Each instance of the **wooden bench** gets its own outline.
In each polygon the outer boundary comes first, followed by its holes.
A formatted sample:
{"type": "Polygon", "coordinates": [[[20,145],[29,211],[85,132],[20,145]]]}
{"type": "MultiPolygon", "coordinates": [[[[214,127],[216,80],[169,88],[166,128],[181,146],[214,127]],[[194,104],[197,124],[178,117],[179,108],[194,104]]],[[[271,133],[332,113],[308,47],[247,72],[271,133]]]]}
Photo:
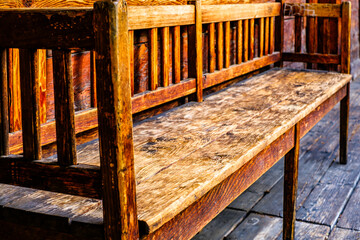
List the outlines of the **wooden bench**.
{"type": "Polygon", "coordinates": [[[61,9],[20,9],[0,11],[1,85],[1,119],[0,204],[0,231],[7,239],[70,239],[188,239],[194,235],[280,159],[285,155],[284,222],[284,239],[292,239],[294,235],[295,209],[298,167],[299,141],[322,117],[341,101],[340,162],[346,164],[349,102],[350,3],[334,4],[284,4],[280,3],[203,5],[198,0],[192,5],[168,6],[126,6],[125,2],[96,2],[93,8],[61,9]],[[99,139],[76,146],[77,125],[80,118],[74,114],[71,62],[71,50],[95,50],[96,56],[97,109],[98,119],[99,139]],[[283,13],[296,16],[296,31],[301,30],[298,19],[322,17],[338,18],[341,25],[341,54],[302,53],[300,40],[295,41],[295,53],[283,53],[283,13]],[[44,128],[39,125],[37,80],[35,76],[36,67],[36,49],[52,49],[54,78],[56,125],[57,155],[42,159],[44,128]],[[9,155],[9,144],[7,103],[6,48],[20,48],[23,125],[22,135],[23,155],[9,155]],[[151,49],[150,56],[150,91],[132,97],[133,69],[131,47],[134,31],[149,28],[151,49]],[[214,91],[254,72],[262,71],[272,64],[282,65],[282,61],[301,61],[318,64],[334,64],[342,73],[322,71],[273,68],[203,98],[206,89],[214,91]],[[196,100],[132,125],[132,113],[161,105],[186,96],[196,100]],[[181,79],[179,57],[180,26],[187,26],[189,51],[188,79],[181,79]],[[161,32],[161,78],[158,73],[158,27],[161,32]],[[231,32],[235,37],[235,53],[231,51],[231,32]],[[168,48],[170,27],[173,36],[172,49],[168,48]],[[203,70],[203,55],[209,58],[207,69],[203,70]],[[174,72],[170,83],[169,68],[174,72]],[[208,34],[203,42],[203,28],[208,34]],[[174,61],[170,64],[170,50],[174,61]],[[202,47],[204,41],[209,48],[202,47]]]}

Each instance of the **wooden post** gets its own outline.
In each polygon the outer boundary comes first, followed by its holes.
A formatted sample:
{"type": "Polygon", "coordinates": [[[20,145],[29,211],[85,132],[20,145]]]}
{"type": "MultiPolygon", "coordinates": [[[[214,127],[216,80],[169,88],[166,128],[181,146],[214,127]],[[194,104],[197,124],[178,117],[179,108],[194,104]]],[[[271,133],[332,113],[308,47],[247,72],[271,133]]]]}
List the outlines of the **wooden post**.
{"type": "Polygon", "coordinates": [[[76,153],[75,121],[74,96],[73,79],[71,61],[71,50],[64,51],[62,50],[53,50],[53,60],[54,92],[55,108],[56,130],[57,151],[58,159],[58,163],[64,166],[77,164],[76,153]]]}
{"type": "MultiPolygon", "coordinates": [[[[341,37],[341,72],[349,74],[350,72],[350,45],[351,37],[350,39],[351,23],[351,2],[342,2],[342,14],[341,37]]],[[[350,83],[347,86],[347,95],[341,100],[340,107],[340,164],[347,164],[347,149],[348,131],[349,115],[350,83]]]]}
{"type": "MultiPolygon", "coordinates": [[[[281,52],[280,53],[282,58],[284,35],[284,7],[283,5],[284,1],[282,0],[276,0],[276,2],[280,2],[281,3],[281,7],[280,16],[276,17],[275,20],[275,51],[281,52]]],[[[275,66],[280,67],[284,66],[283,65],[283,61],[281,59],[281,61],[275,64],[275,66]]]]}
{"type": "Polygon", "coordinates": [[[300,142],[300,125],[296,124],[294,128],[294,146],[285,156],[284,181],[284,188],[283,211],[283,240],[294,240],[295,231],[296,201],[298,181],[298,165],[300,142]]]}
{"type": "Polygon", "coordinates": [[[189,41],[188,56],[189,78],[196,78],[196,100],[201,103],[203,99],[203,84],[202,79],[203,73],[202,48],[202,30],[201,7],[201,0],[196,0],[195,5],[195,26],[188,26],[189,41]]]}
{"type": "Polygon", "coordinates": [[[128,31],[128,19],[126,1],[112,2],[103,2],[96,2],[94,6],[94,12],[96,63],[98,112],[99,130],[101,171],[103,182],[103,202],[105,239],[139,239],[136,203],[134,160],[132,129],[130,70],[128,31]]]}
{"type": "Polygon", "coordinates": [[[8,100],[8,84],[7,63],[7,53],[6,49],[0,49],[0,62],[2,70],[1,73],[1,90],[0,95],[1,93],[0,102],[0,112],[1,116],[0,121],[0,132],[1,130],[0,139],[0,155],[8,155],[9,153],[9,121],[8,100]]]}
{"type": "Polygon", "coordinates": [[[37,63],[36,58],[37,50],[33,49],[32,50],[24,49],[20,49],[20,74],[21,96],[22,122],[23,146],[24,158],[28,160],[36,160],[41,159],[41,152],[40,129],[40,111],[39,107],[40,89],[39,79],[36,76],[36,65],[37,63]]]}

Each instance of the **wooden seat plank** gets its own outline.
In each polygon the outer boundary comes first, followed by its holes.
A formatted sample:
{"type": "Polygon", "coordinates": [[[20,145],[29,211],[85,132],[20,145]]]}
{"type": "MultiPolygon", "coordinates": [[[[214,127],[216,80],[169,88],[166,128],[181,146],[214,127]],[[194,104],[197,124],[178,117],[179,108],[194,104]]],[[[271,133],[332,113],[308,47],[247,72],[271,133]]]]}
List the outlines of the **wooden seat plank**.
{"type": "MultiPolygon", "coordinates": [[[[237,84],[223,91],[205,98],[203,104],[192,102],[168,112],[146,120],[134,126],[135,169],[136,173],[138,213],[139,220],[145,222],[150,231],[154,231],[185,209],[237,170],[280,136],[312,112],[322,103],[338,91],[352,79],[350,75],[336,73],[279,69],[274,69],[237,84]]],[[[98,142],[94,141],[78,147],[78,153],[79,163],[86,164],[99,165],[98,142]]]]}

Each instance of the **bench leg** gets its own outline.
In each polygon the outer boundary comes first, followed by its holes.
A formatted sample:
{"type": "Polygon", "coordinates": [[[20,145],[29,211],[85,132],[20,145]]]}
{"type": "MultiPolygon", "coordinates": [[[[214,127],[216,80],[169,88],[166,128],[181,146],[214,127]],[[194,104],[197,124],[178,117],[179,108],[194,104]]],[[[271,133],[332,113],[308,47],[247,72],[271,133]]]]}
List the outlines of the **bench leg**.
{"type": "Polygon", "coordinates": [[[347,162],[347,148],[348,134],[349,114],[349,109],[350,89],[350,83],[348,83],[347,88],[347,95],[341,100],[340,107],[340,163],[342,164],[346,164],[347,162]]]}
{"type": "Polygon", "coordinates": [[[290,240],[294,239],[295,231],[296,200],[298,181],[298,163],[299,157],[300,135],[300,125],[296,124],[294,128],[295,129],[294,140],[294,146],[285,156],[284,181],[284,188],[283,211],[283,239],[290,240]]]}

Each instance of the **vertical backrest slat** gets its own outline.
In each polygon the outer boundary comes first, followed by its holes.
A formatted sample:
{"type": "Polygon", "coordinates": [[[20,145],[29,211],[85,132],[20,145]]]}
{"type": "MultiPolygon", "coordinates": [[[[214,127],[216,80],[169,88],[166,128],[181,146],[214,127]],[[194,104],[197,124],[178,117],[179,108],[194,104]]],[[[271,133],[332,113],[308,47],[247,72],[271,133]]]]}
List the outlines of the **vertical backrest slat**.
{"type": "Polygon", "coordinates": [[[176,83],[180,83],[181,79],[181,44],[180,46],[181,41],[180,26],[175,26],[173,29],[173,81],[176,85],[176,83]]]}
{"type": "Polygon", "coordinates": [[[131,92],[131,96],[135,95],[134,94],[134,31],[129,31],[129,49],[130,67],[130,74],[131,92]]]}
{"type": "MultiPolygon", "coordinates": [[[[275,1],[281,3],[281,7],[280,16],[276,17],[275,20],[275,35],[274,33],[275,39],[275,45],[274,50],[280,52],[281,56],[282,56],[283,49],[284,35],[284,0],[277,0],[275,1]]],[[[283,63],[282,61],[281,61],[274,65],[281,67],[282,67],[283,63]]]]}
{"type": "Polygon", "coordinates": [[[244,35],[243,44],[243,56],[244,62],[248,61],[249,53],[249,21],[250,20],[247,19],[243,20],[244,35]]]}
{"type": "Polygon", "coordinates": [[[96,74],[95,65],[96,67],[95,58],[95,53],[94,51],[90,51],[90,95],[91,107],[96,108],[97,106],[96,91],[97,93],[96,86],[96,74]]]}
{"type": "MultiPolygon", "coordinates": [[[[317,45],[317,26],[318,26],[317,22],[317,18],[315,17],[308,16],[306,19],[307,22],[306,23],[307,26],[306,31],[306,48],[308,53],[316,53],[317,45]]],[[[313,68],[313,64],[311,63],[307,63],[307,67],[308,69],[312,69],[313,68]]],[[[315,3],[318,1],[316,0],[308,0],[307,2],[315,3]]]]}
{"type": "Polygon", "coordinates": [[[264,26],[265,28],[264,18],[260,18],[260,28],[259,39],[260,37],[259,42],[259,57],[262,57],[264,54],[264,37],[265,31],[264,26]]]}
{"type": "Polygon", "coordinates": [[[240,21],[237,21],[237,25],[236,29],[237,35],[236,41],[237,41],[236,47],[237,49],[237,64],[240,64],[242,61],[242,55],[243,47],[242,49],[243,43],[243,30],[242,26],[243,26],[242,20],[238,20],[240,21]]]}
{"type": "Polygon", "coordinates": [[[157,89],[158,85],[158,30],[157,28],[154,28],[150,29],[150,90],[154,90],[157,89]]]}
{"type": "Polygon", "coordinates": [[[350,35],[351,29],[351,3],[349,2],[343,2],[342,5],[342,15],[341,36],[341,72],[349,74],[350,72],[350,52],[351,50],[350,45],[351,39],[350,35]]]}
{"type": "Polygon", "coordinates": [[[39,82],[36,76],[36,63],[37,51],[33,49],[20,49],[20,74],[21,96],[22,122],[23,144],[23,150],[24,158],[28,160],[34,160],[41,159],[40,125],[39,97],[39,82]]]}
{"type": "Polygon", "coordinates": [[[203,99],[203,79],[202,81],[203,74],[202,43],[202,25],[201,4],[201,0],[196,0],[195,5],[195,25],[188,26],[188,34],[189,39],[188,44],[188,66],[189,78],[196,78],[196,100],[200,103],[203,99]]]}
{"type": "Polygon", "coordinates": [[[264,49],[264,55],[268,55],[269,53],[269,39],[270,35],[269,37],[270,31],[270,19],[271,18],[267,17],[265,19],[265,41],[264,46],[265,44],[264,49]]]}
{"type": "Polygon", "coordinates": [[[58,164],[64,166],[73,165],[77,164],[76,149],[75,126],[75,122],[74,117],[75,113],[74,102],[74,92],[71,59],[71,50],[52,50],[53,58],[53,70],[54,92],[55,108],[56,130],[58,164]]]}
{"type": "Polygon", "coordinates": [[[0,85],[1,89],[0,94],[0,115],[1,113],[0,122],[0,132],[1,130],[0,139],[0,155],[8,155],[9,153],[9,119],[8,100],[9,102],[8,93],[8,76],[7,71],[8,73],[7,64],[7,51],[5,48],[1,48],[3,49],[0,49],[0,62],[2,70],[1,71],[0,85]]]}
{"type": "Polygon", "coordinates": [[[226,21],[228,22],[225,22],[225,40],[224,38],[225,44],[225,68],[229,68],[230,66],[230,33],[231,35],[230,28],[230,21],[226,21]]]}
{"type": "Polygon", "coordinates": [[[169,31],[169,27],[163,27],[165,28],[161,28],[162,49],[162,59],[161,63],[162,69],[162,86],[165,87],[169,86],[169,70],[170,66],[169,57],[169,39],[170,35],[169,31]]]}
{"type": "Polygon", "coordinates": [[[249,22],[249,49],[249,60],[252,60],[254,58],[255,52],[255,20],[253,17],[249,22]]]}
{"type": "Polygon", "coordinates": [[[270,40],[269,38],[270,43],[269,50],[269,54],[272,54],[274,52],[275,46],[275,17],[271,17],[270,20],[270,40]]]}
{"type": "Polygon", "coordinates": [[[129,68],[128,23],[126,1],[120,1],[116,3],[112,2],[96,2],[94,6],[94,25],[95,33],[96,65],[97,76],[102,81],[97,81],[98,95],[98,111],[101,171],[103,182],[103,202],[105,239],[138,239],[139,237],[136,202],[135,196],[136,192],[135,188],[134,153],[133,147],[132,124],[131,89],[129,78],[130,72],[129,68]]]}
{"type": "Polygon", "coordinates": [[[223,67],[223,58],[224,60],[223,51],[223,45],[224,47],[223,41],[224,37],[223,36],[223,22],[219,22],[218,24],[217,22],[217,42],[217,70],[221,70],[223,67]]]}
{"type": "Polygon", "coordinates": [[[302,42],[302,33],[301,35],[302,29],[302,17],[300,16],[295,16],[295,52],[299,53],[301,52],[302,42]]]}
{"type": "Polygon", "coordinates": [[[209,26],[209,72],[211,73],[215,71],[216,63],[215,43],[215,23],[210,23],[209,26]]]}

